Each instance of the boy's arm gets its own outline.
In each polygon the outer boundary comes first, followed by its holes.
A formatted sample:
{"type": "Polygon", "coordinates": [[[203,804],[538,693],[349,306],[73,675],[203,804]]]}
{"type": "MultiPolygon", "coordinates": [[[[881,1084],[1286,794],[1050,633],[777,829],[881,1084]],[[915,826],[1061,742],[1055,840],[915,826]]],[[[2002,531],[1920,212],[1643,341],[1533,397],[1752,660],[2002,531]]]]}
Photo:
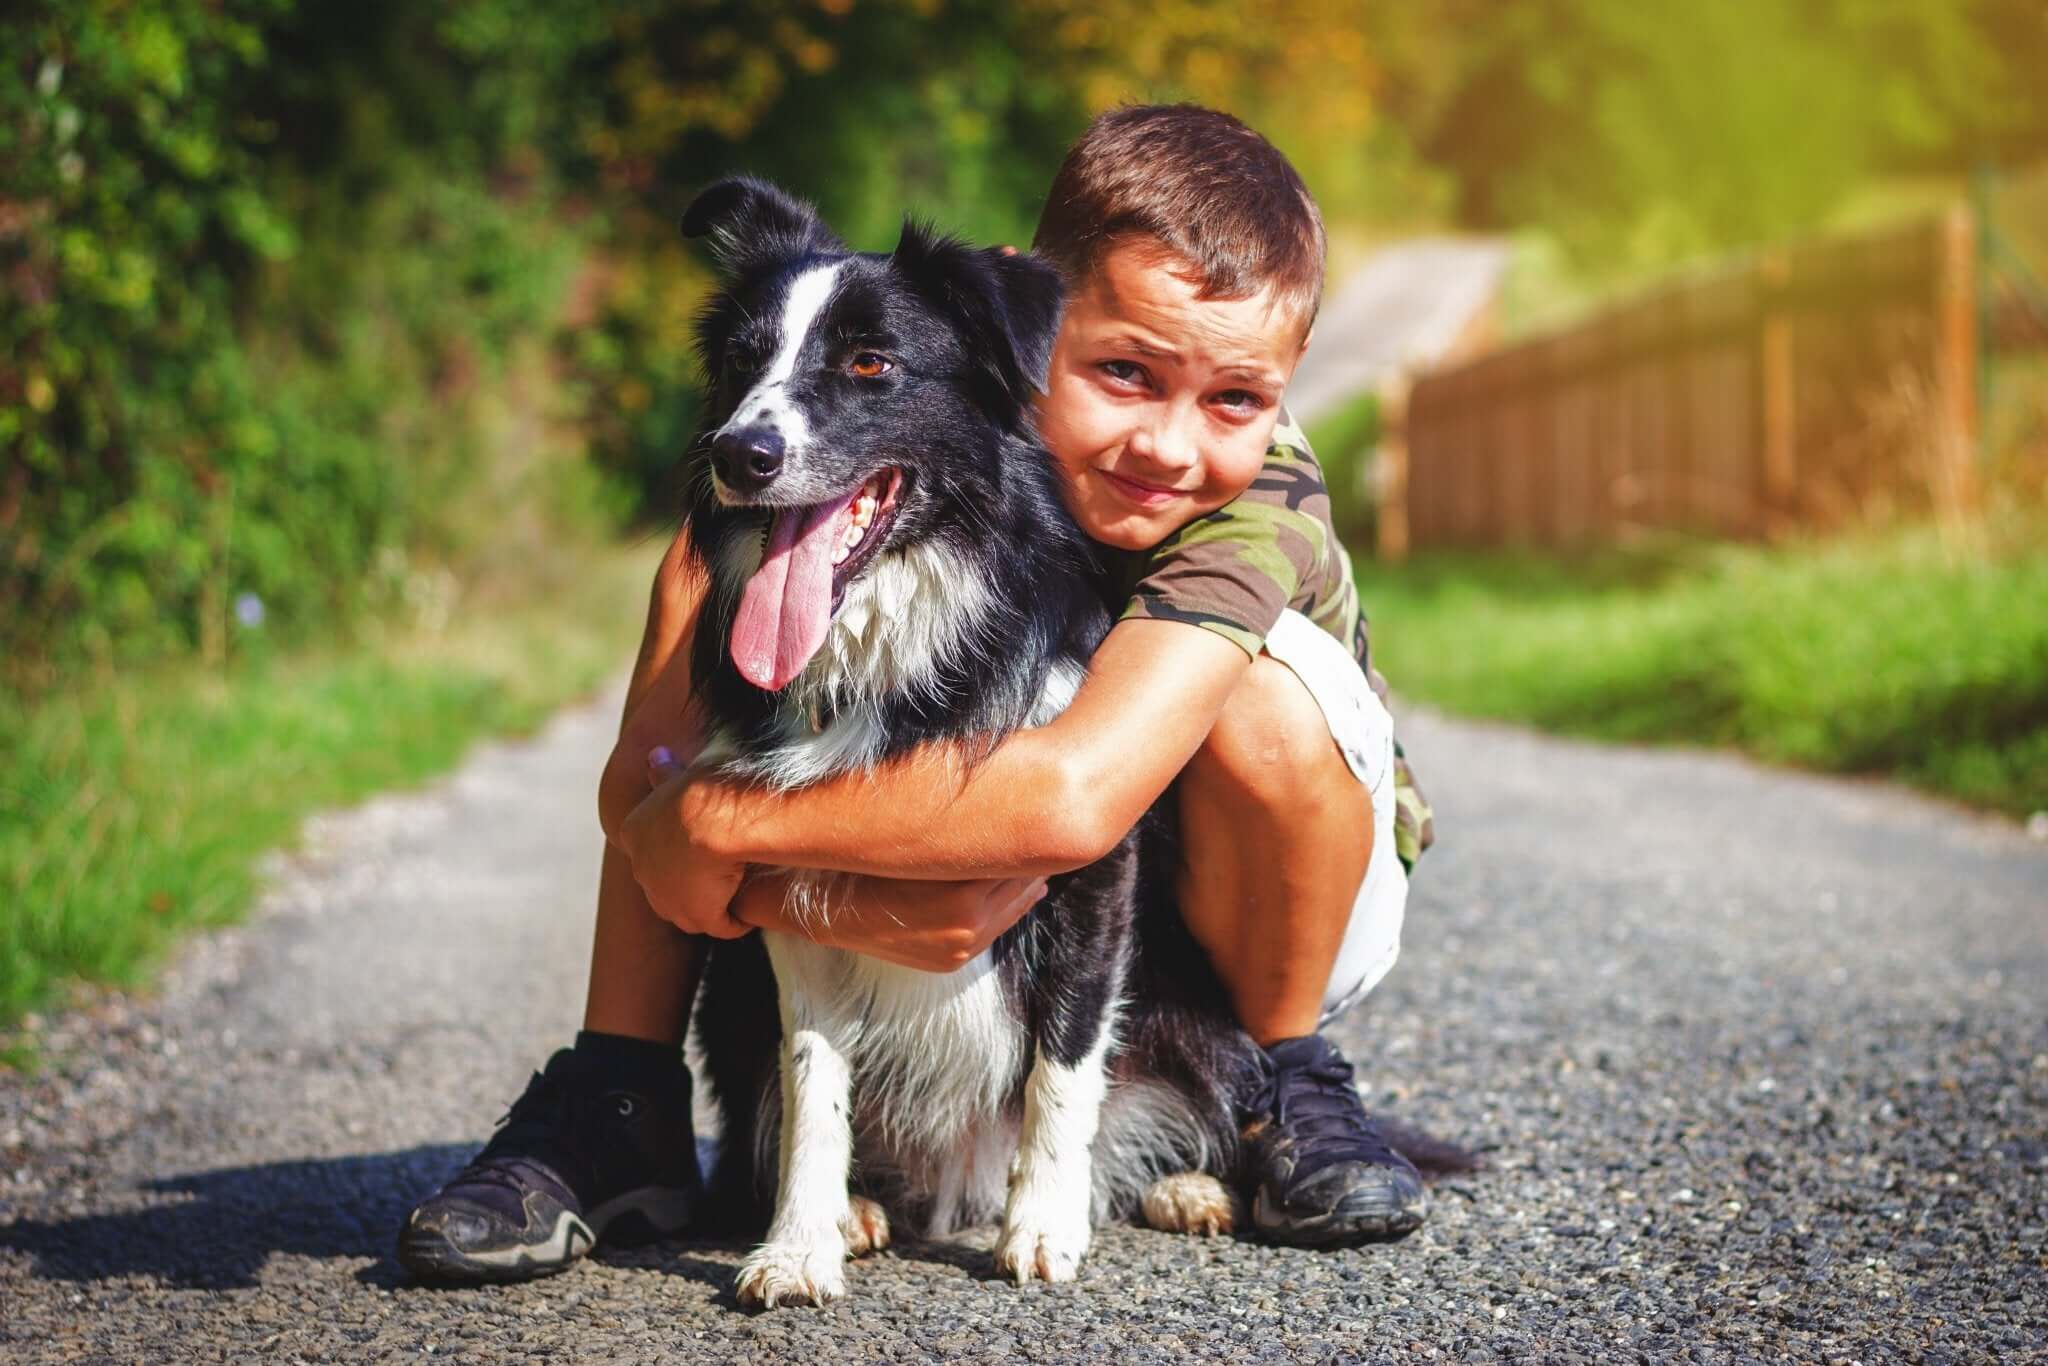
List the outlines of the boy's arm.
{"type": "Polygon", "coordinates": [[[742,926],[807,937],[817,942],[926,972],[952,973],[975,959],[1047,893],[1044,880],[1027,878],[963,881],[910,881],[848,875],[832,888],[832,911],[827,917],[801,917],[790,910],[787,898],[793,874],[782,872],[749,877],[733,901],[729,912],[742,926]]]}
{"type": "Polygon", "coordinates": [[[1116,844],[1187,763],[1209,733],[1251,661],[1242,648],[1214,632],[1179,622],[1128,620],[1117,624],[1094,655],[1083,683],[1067,710],[1047,726],[1014,734],[978,765],[966,767],[951,746],[929,746],[870,774],[845,775],[792,792],[779,793],[709,776],[678,776],[661,785],[624,823],[617,838],[633,859],[636,876],[663,914],[708,902],[749,862],[837,870],[900,878],[973,879],[1045,875],[1092,863],[1116,844]]]}

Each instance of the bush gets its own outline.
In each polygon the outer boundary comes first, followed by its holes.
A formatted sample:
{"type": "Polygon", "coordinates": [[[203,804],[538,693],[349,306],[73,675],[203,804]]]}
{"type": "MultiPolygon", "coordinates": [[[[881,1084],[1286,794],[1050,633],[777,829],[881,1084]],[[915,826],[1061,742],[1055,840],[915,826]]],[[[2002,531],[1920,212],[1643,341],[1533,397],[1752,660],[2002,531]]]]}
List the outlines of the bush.
{"type": "Polygon", "coordinates": [[[1426,556],[1405,567],[1368,566],[1360,576],[1381,666],[1398,689],[1451,709],[1604,738],[1732,744],[1767,758],[1834,771],[1893,775],[1972,802],[2021,814],[2048,807],[2048,611],[2048,542],[2036,517],[1982,556],[1954,554],[1931,532],[1906,532],[1830,545],[1768,550],[1690,546],[1651,556],[1609,555],[1576,564],[1508,556],[1426,556]]]}

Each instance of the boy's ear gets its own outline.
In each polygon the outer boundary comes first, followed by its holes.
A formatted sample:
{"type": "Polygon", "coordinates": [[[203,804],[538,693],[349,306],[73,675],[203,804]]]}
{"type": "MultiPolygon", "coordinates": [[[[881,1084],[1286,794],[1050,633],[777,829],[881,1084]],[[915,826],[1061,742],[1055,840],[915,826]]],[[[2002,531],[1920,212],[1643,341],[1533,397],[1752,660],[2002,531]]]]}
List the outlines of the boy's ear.
{"type": "Polygon", "coordinates": [[[931,299],[947,310],[961,327],[972,357],[1007,400],[1021,408],[1030,402],[1032,389],[1044,389],[1063,306],[1064,287],[1058,271],[1040,258],[1002,248],[977,249],[908,219],[891,260],[931,299]]]}
{"type": "Polygon", "coordinates": [[[846,251],[844,243],[823,224],[814,207],[762,179],[741,175],[716,182],[700,192],[686,210],[680,223],[684,237],[709,238],[711,254],[728,279],[740,279],[763,268],[805,256],[846,251]]]}

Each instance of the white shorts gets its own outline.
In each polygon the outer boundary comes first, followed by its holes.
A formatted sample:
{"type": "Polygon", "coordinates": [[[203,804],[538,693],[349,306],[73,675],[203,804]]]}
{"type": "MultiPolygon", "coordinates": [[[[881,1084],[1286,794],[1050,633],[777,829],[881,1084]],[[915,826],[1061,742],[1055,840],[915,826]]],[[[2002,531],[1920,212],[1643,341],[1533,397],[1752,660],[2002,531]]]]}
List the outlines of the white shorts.
{"type": "Polygon", "coordinates": [[[1265,652],[1293,670],[1316,700],[1352,773],[1369,791],[1374,830],[1372,852],[1324,998],[1324,1024],[1356,1004],[1387,974],[1397,959],[1408,888],[1406,872],[1397,855],[1394,830],[1395,800],[1392,719],[1350,650],[1303,615],[1290,608],[1266,637],[1265,652]]]}

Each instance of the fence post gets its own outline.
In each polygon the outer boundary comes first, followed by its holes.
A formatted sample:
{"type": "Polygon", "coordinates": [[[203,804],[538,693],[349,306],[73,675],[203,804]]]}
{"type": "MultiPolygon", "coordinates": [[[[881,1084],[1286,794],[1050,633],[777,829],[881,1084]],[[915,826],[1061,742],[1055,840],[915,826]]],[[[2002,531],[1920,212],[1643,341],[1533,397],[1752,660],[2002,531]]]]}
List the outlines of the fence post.
{"type": "Polygon", "coordinates": [[[1761,351],[1759,362],[1763,478],[1767,528],[1795,513],[1798,489],[1796,370],[1792,314],[1788,295],[1792,272],[1792,257],[1782,249],[1768,252],[1761,260],[1758,302],[1761,315],[1761,351]]]}
{"type": "Polygon", "coordinates": [[[1977,240],[1974,215],[1967,205],[1956,205],[1943,217],[1938,229],[1934,307],[1934,374],[1937,408],[1934,453],[1934,492],[1938,515],[1953,515],[1977,504],[1978,379],[1977,240]]]}
{"type": "Polygon", "coordinates": [[[1402,563],[1410,551],[1408,407],[1412,384],[1405,370],[1395,370],[1381,384],[1379,399],[1380,443],[1377,464],[1379,475],[1379,499],[1376,520],[1376,545],[1378,558],[1389,563],[1402,563]]]}

